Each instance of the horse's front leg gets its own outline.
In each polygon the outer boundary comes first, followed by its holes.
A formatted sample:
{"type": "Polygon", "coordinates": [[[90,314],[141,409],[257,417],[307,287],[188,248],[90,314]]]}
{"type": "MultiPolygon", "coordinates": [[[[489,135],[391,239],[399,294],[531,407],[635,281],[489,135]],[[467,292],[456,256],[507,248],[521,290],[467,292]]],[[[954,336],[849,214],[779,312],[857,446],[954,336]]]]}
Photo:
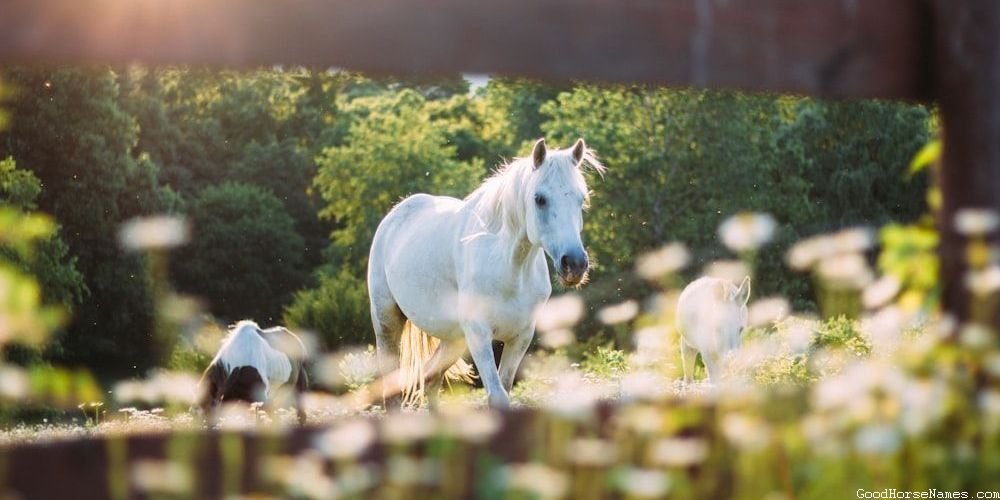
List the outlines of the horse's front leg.
{"type": "Polygon", "coordinates": [[[533,337],[534,327],[532,327],[523,332],[504,344],[499,370],[500,379],[506,391],[510,392],[518,369],[524,356],[530,345],[533,337]]]}
{"type": "Polygon", "coordinates": [[[480,377],[486,390],[490,406],[497,408],[504,408],[509,406],[509,397],[501,382],[492,348],[492,328],[485,322],[466,322],[461,325],[472,357],[480,377]]]}

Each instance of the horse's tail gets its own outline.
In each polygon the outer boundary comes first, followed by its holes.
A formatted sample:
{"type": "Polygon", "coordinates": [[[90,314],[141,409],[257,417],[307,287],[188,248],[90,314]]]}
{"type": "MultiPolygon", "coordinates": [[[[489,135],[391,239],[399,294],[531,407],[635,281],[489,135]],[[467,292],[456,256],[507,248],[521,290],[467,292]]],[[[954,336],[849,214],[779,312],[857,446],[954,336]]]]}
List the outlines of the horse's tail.
{"type": "MultiPolygon", "coordinates": [[[[426,363],[438,348],[440,340],[427,334],[407,319],[404,325],[400,342],[400,379],[404,405],[420,405],[424,400],[427,375],[427,368],[426,363]]],[[[472,365],[460,359],[445,371],[445,377],[446,381],[459,380],[472,384],[475,377],[472,365]]],[[[436,371],[438,367],[430,367],[436,371]]]]}

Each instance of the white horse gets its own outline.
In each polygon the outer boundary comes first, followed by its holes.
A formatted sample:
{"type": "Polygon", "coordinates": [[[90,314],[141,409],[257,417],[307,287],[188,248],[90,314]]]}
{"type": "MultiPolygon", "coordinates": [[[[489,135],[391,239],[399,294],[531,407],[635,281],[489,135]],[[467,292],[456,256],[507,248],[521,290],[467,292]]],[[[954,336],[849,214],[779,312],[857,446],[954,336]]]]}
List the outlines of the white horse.
{"type": "Polygon", "coordinates": [[[693,377],[696,357],[700,351],[710,379],[715,382],[722,374],[720,365],[726,355],[739,347],[742,331],[746,327],[748,316],[747,308],[750,292],[750,278],[746,277],[738,287],[727,280],[711,277],[702,277],[685,287],[678,299],[676,316],[678,328],[681,334],[680,347],[685,381],[693,377]]]}
{"type": "Polygon", "coordinates": [[[303,367],[306,351],[301,339],[283,327],[261,329],[254,321],[242,320],[232,327],[222,346],[204,373],[200,383],[202,394],[201,405],[206,414],[211,413],[217,405],[227,401],[242,401],[248,403],[264,403],[272,396],[275,389],[286,384],[294,387],[299,421],[305,423],[305,416],[300,399],[302,394],[308,387],[308,377],[303,367]]]}
{"type": "Polygon", "coordinates": [[[369,258],[368,284],[380,371],[386,375],[396,368],[396,354],[405,371],[403,385],[422,399],[425,376],[433,405],[445,371],[469,350],[486,390],[491,407],[507,407],[514,376],[534,334],[533,311],[550,297],[551,285],[544,253],[550,256],[563,286],[575,286],[584,282],[590,264],[581,239],[583,209],[589,194],[581,168],[588,165],[600,173],[604,168],[581,139],[567,150],[548,150],[543,139],[536,142],[530,158],[520,158],[502,167],[464,200],[424,194],[410,196],[393,208],[376,230],[369,258]],[[498,371],[491,345],[493,339],[505,344],[498,371]],[[427,333],[440,341],[427,341],[427,333]],[[424,359],[436,348],[429,360],[424,359]]]}

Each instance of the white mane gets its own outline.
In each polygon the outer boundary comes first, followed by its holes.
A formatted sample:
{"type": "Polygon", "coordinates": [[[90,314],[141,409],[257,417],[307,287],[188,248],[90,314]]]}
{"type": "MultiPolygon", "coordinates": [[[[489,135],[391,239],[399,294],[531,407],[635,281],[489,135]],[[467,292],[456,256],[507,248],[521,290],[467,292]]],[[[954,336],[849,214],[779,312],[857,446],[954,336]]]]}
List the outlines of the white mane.
{"type": "Polygon", "coordinates": [[[464,199],[476,212],[488,232],[497,233],[506,228],[515,233],[525,225],[525,204],[529,202],[526,198],[528,193],[533,191],[533,187],[543,180],[556,175],[569,176],[569,182],[577,186],[585,198],[589,200],[589,193],[585,179],[581,172],[583,168],[588,167],[603,175],[605,168],[598,160],[592,150],[586,149],[578,169],[569,150],[560,150],[550,151],[541,167],[537,169],[538,175],[531,175],[536,172],[531,158],[517,158],[511,162],[496,169],[493,175],[486,179],[481,186],[464,199]]]}

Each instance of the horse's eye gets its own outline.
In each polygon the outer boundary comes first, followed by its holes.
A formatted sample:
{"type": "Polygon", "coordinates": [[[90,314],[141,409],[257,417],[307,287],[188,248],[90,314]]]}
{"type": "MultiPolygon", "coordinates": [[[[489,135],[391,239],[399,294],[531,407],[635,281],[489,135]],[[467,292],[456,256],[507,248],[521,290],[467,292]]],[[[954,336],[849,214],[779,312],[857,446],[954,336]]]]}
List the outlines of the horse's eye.
{"type": "Polygon", "coordinates": [[[536,194],[534,198],[535,202],[537,206],[542,207],[546,206],[547,202],[547,200],[543,195],[537,194],[536,194]]]}

